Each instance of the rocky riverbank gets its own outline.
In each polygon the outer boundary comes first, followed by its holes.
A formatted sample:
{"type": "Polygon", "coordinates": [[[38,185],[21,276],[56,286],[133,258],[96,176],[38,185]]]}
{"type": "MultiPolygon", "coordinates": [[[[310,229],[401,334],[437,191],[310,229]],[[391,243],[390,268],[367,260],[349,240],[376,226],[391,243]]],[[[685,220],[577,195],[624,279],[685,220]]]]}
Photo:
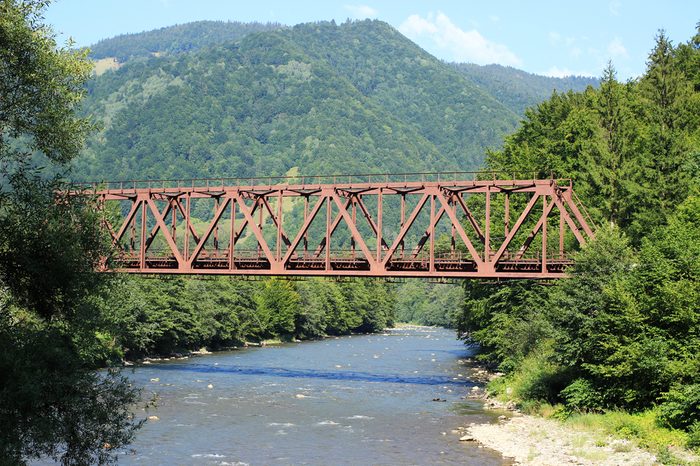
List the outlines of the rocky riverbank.
{"type": "MultiPolygon", "coordinates": [[[[531,465],[549,465],[556,466],[569,464],[584,465],[633,465],[637,466],[661,464],[661,459],[648,451],[641,448],[629,440],[614,437],[602,431],[571,426],[557,420],[522,414],[513,401],[505,403],[488,396],[483,387],[473,387],[470,393],[465,398],[483,401],[485,409],[502,411],[497,423],[475,424],[462,427],[457,432],[461,441],[476,442],[485,447],[500,452],[505,458],[512,459],[516,464],[531,465]]],[[[502,374],[492,372],[471,361],[464,361],[472,367],[472,379],[484,384],[502,374]]],[[[672,451],[675,458],[683,458],[684,464],[700,464],[700,458],[685,451],[672,451]]]]}
{"type": "Polygon", "coordinates": [[[646,451],[636,447],[626,440],[611,438],[600,433],[581,431],[570,428],[557,421],[515,413],[511,416],[503,418],[496,424],[477,424],[462,428],[460,434],[462,440],[478,442],[485,447],[498,451],[505,457],[513,459],[516,464],[533,465],[549,465],[556,466],[568,464],[585,465],[650,465],[659,464],[655,456],[646,451]]]}

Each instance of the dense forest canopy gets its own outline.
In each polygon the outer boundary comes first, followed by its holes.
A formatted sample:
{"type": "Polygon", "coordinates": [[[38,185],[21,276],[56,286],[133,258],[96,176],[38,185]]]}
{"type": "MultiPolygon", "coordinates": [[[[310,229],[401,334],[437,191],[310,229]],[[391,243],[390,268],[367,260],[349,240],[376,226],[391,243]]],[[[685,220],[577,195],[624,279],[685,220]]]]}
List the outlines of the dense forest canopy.
{"type": "Polygon", "coordinates": [[[580,252],[570,278],[550,287],[521,283],[496,286],[475,282],[465,283],[466,301],[458,327],[483,348],[482,358],[509,373],[500,388],[508,386],[522,403],[563,403],[562,413],[591,412],[623,408],[635,410],[654,409],[659,423],[670,427],[690,429],[689,445],[700,445],[700,255],[700,79],[700,24],[696,35],[687,42],[674,46],[662,30],[648,58],[646,72],[639,79],[619,83],[612,63],[604,70],[599,89],[554,94],[550,99],[529,110],[519,129],[506,139],[502,149],[488,153],[487,166],[498,171],[535,173],[543,177],[553,172],[573,177],[576,191],[599,226],[596,239],[580,252]]]}
{"type": "Polygon", "coordinates": [[[137,58],[147,58],[153,56],[191,52],[209,46],[238,40],[250,33],[279,29],[284,27],[277,23],[240,22],[235,21],[197,21],[179,25],[170,26],[154,30],[137,33],[120,35],[116,37],[101,40],[89,48],[89,56],[94,59],[114,58],[120,63],[137,58]]]}
{"type": "Polygon", "coordinates": [[[56,193],[67,188],[59,179],[48,177],[42,167],[48,166],[59,172],[79,153],[91,126],[88,120],[79,116],[76,111],[92,66],[84,53],[57,46],[52,31],[44,25],[42,16],[46,1],[0,0],[0,418],[0,464],[22,464],[25,460],[48,456],[68,464],[104,463],[114,459],[114,453],[103,447],[107,443],[119,448],[129,443],[141,423],[132,416],[131,407],[138,399],[138,391],[115,371],[97,372],[107,346],[98,333],[105,327],[98,300],[110,293],[110,279],[94,271],[108,247],[100,230],[95,206],[92,202],[68,198],[56,193]]]}

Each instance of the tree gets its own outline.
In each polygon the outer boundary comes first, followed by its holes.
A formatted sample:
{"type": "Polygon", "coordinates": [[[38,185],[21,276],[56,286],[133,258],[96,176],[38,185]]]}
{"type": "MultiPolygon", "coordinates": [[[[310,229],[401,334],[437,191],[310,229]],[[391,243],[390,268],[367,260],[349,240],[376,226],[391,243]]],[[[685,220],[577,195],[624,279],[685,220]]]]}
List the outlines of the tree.
{"type": "Polygon", "coordinates": [[[80,150],[91,123],[75,114],[91,67],[84,54],[57,47],[50,28],[43,24],[42,12],[48,2],[37,0],[0,0],[0,375],[0,458],[13,465],[45,454],[66,464],[106,463],[115,460],[114,450],[129,443],[140,423],[133,420],[131,408],[139,395],[117,371],[96,372],[94,368],[110,357],[110,350],[100,332],[103,322],[98,298],[108,292],[110,282],[93,271],[106,250],[97,222],[99,214],[90,200],[78,200],[56,195],[63,185],[48,173],[59,173],[80,150]]]}
{"type": "Polygon", "coordinates": [[[277,278],[273,278],[265,281],[263,285],[258,289],[254,299],[260,320],[260,329],[263,337],[282,336],[287,338],[293,336],[295,329],[295,323],[296,317],[299,313],[299,308],[301,299],[292,282],[277,278]]]}

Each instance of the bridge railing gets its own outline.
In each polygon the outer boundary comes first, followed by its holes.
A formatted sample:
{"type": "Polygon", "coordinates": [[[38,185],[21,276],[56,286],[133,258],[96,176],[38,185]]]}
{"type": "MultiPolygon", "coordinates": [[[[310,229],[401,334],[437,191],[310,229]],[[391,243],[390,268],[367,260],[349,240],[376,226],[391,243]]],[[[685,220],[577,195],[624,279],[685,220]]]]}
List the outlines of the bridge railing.
{"type": "MultiPolygon", "coordinates": [[[[506,173],[493,171],[443,171],[441,172],[411,172],[394,174],[384,173],[317,175],[304,175],[253,177],[236,177],[173,179],[108,181],[77,182],[72,184],[76,191],[159,189],[218,188],[245,186],[261,186],[341,184],[379,183],[439,182],[460,182],[472,180],[537,180],[537,173],[515,172],[506,173]]],[[[568,178],[552,178],[561,183],[571,182],[568,178]]]]}

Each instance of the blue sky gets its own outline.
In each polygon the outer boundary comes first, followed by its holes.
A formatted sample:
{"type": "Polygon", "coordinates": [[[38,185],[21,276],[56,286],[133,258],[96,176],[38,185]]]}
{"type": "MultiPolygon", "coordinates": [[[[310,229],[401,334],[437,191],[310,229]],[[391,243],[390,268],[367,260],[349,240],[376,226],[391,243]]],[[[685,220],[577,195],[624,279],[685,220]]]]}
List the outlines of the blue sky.
{"type": "Polygon", "coordinates": [[[552,1],[459,1],[437,0],[428,2],[413,0],[396,1],[380,0],[352,1],[298,1],[264,0],[252,1],[192,0],[55,0],[46,13],[46,20],[60,33],[73,38],[79,46],[86,46],[104,38],[198,20],[272,21],[290,25],[311,21],[373,18],[386,21],[433,55],[448,61],[471,62],[480,64],[497,63],[540,74],[559,76],[574,74],[598,76],[609,59],[613,61],[620,79],[625,80],[641,74],[658,30],[663,27],[674,43],[685,42],[693,35],[700,16],[700,0],[635,1],[624,0],[552,1]]]}

